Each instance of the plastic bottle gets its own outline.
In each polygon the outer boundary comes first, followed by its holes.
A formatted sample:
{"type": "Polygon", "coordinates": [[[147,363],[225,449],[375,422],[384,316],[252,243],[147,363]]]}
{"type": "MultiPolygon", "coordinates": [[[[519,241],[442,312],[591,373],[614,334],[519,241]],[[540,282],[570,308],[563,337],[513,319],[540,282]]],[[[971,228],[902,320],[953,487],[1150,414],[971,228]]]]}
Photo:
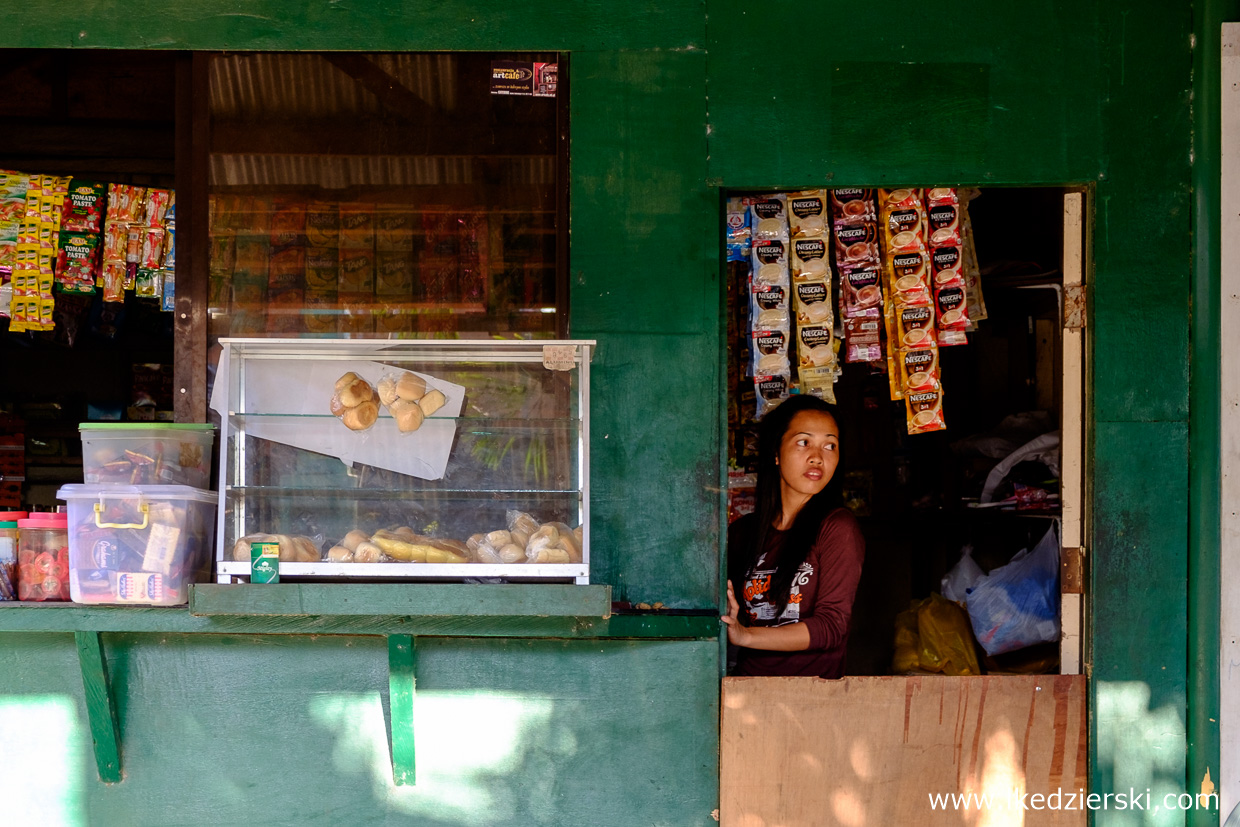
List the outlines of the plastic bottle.
{"type": "Polygon", "coordinates": [[[17,600],[17,547],[19,534],[17,520],[26,518],[26,512],[0,512],[0,601],[17,600]]]}
{"type": "Polygon", "coordinates": [[[18,520],[18,600],[29,601],[70,600],[67,530],[67,514],[41,512],[32,514],[26,519],[18,520]]]}

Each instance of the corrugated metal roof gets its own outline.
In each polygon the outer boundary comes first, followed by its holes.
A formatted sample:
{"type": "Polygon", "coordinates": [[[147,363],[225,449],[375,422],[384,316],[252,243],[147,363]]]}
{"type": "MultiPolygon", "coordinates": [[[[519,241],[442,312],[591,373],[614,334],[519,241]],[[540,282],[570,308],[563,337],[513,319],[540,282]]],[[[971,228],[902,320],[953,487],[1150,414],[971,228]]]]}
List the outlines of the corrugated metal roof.
{"type": "MultiPolygon", "coordinates": [[[[484,183],[483,162],[471,157],[451,156],[331,156],[222,154],[211,156],[209,172],[211,186],[317,186],[328,189],[340,189],[355,186],[416,186],[454,184],[467,185],[484,183]]],[[[550,186],[555,184],[556,158],[547,156],[505,157],[499,160],[498,179],[508,184],[550,186]]]]}
{"type": "MultiPolygon", "coordinates": [[[[388,97],[388,103],[399,108],[404,104],[450,113],[457,104],[458,55],[439,53],[239,53],[213,56],[210,63],[210,115],[223,121],[263,123],[285,119],[301,123],[325,120],[347,124],[349,118],[387,118],[390,114],[371,88],[388,97]]],[[[344,155],[221,153],[210,155],[210,179],[212,186],[317,186],[330,189],[364,186],[472,185],[496,180],[515,185],[554,186],[556,176],[556,158],[544,155],[488,156],[486,174],[481,161],[471,156],[431,155],[344,155]]]]}
{"type": "MultiPolygon", "coordinates": [[[[312,117],[326,115],[375,114],[381,110],[378,98],[322,54],[240,53],[216,56],[210,62],[210,109],[213,116],[227,117],[299,115],[312,117]]],[[[456,105],[456,61],[454,55],[391,53],[359,55],[350,52],[350,57],[369,61],[430,106],[450,112],[456,105]]]]}

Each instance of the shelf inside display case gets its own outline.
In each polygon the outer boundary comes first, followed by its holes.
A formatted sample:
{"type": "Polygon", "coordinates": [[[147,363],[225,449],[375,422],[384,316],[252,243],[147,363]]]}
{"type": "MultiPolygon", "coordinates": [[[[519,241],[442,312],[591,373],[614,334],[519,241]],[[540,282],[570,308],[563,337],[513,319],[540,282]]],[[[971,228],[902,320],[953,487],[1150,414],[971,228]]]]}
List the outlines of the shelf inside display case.
{"type": "Polygon", "coordinates": [[[250,541],[262,540],[281,544],[280,578],[319,581],[431,581],[480,579],[589,583],[588,480],[589,363],[593,342],[532,340],[224,340],[211,404],[222,420],[220,486],[223,497],[216,554],[216,580],[223,584],[251,577],[250,541]],[[396,395],[400,381],[415,387],[414,394],[438,394],[437,401],[411,422],[394,414],[420,402],[396,395]],[[369,407],[367,417],[351,420],[349,411],[369,407]]]}

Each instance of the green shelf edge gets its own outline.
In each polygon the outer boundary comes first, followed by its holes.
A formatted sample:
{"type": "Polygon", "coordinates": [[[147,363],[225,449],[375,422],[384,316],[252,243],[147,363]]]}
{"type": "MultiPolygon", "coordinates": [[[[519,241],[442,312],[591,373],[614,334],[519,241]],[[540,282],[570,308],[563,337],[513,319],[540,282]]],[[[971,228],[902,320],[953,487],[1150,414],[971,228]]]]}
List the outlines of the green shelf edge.
{"type": "Polygon", "coordinates": [[[553,616],[475,616],[465,615],[438,617],[383,614],[355,615],[192,615],[187,607],[86,606],[71,604],[0,603],[0,632],[65,633],[89,632],[116,633],[261,635],[270,634],[352,635],[500,638],[543,638],[659,640],[714,639],[720,636],[720,622],[716,616],[663,614],[657,612],[596,617],[553,616]]]}
{"type": "Polygon", "coordinates": [[[554,584],[403,584],[280,583],[271,585],[237,584],[198,584],[191,588],[189,610],[195,616],[243,615],[274,616],[331,615],[336,616],[388,615],[426,617],[452,617],[466,615],[473,617],[608,617],[611,609],[611,588],[603,585],[585,586],[554,584]]]}

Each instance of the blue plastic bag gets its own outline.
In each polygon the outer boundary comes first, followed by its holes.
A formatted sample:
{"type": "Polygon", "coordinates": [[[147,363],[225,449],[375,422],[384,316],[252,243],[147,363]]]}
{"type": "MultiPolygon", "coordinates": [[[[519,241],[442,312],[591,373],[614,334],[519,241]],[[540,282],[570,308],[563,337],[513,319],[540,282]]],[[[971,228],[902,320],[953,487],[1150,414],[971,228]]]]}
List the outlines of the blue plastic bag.
{"type": "Polygon", "coordinates": [[[978,580],[968,592],[966,604],[974,634],[987,654],[993,656],[1041,643],[1059,641],[1060,635],[1059,555],[1058,524],[1056,520],[1032,551],[1023,549],[1007,564],[997,568],[978,580]]]}

